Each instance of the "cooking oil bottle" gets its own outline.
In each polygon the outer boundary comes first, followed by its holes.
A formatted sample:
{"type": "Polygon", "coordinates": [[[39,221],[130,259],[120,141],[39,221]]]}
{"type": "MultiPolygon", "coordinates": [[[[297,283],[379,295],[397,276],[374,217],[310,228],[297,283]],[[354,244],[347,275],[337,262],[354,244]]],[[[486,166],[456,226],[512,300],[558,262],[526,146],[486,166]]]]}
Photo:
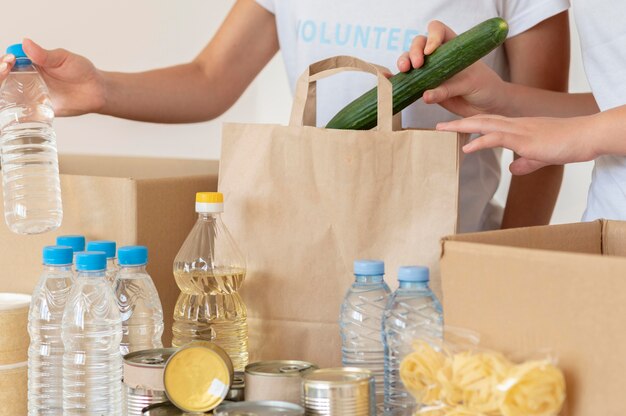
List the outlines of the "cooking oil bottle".
{"type": "Polygon", "coordinates": [[[211,341],[225,350],[232,360],[235,371],[243,371],[248,363],[248,332],[246,308],[238,291],[244,280],[246,271],[245,260],[220,217],[223,210],[223,194],[215,192],[202,192],[196,194],[196,209],[198,220],[183,244],[174,261],[174,274],[177,284],[181,290],[174,312],[173,337],[173,347],[181,347],[192,341],[199,340],[211,341]]]}

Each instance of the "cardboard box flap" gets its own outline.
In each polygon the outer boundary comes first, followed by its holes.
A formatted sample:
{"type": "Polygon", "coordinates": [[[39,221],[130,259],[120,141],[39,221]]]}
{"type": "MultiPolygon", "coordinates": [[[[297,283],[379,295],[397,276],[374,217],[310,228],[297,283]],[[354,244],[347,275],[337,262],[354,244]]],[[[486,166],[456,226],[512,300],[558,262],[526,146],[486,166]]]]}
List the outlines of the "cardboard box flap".
{"type": "Polygon", "coordinates": [[[59,155],[60,173],[71,175],[98,176],[140,179],[197,176],[217,176],[219,161],[184,159],[150,158],[116,157],[76,155],[59,155]]]}
{"type": "MultiPolygon", "coordinates": [[[[444,248],[447,241],[476,243],[521,248],[526,248],[534,250],[544,250],[594,254],[602,254],[602,235],[604,223],[601,219],[593,222],[578,224],[569,224],[539,227],[534,227],[477,233],[460,234],[443,238],[444,248]]],[[[622,231],[626,234],[626,227],[622,231]]]]}

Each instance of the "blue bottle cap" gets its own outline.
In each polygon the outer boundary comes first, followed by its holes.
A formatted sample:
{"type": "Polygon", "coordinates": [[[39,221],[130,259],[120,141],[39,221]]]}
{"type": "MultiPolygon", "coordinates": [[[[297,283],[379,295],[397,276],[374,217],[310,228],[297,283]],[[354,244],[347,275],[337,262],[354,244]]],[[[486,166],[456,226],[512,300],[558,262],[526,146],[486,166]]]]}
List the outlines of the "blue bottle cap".
{"type": "Polygon", "coordinates": [[[14,44],[7,47],[6,52],[8,54],[12,54],[17,58],[24,58],[28,56],[24,53],[23,48],[21,43],[17,43],[19,44],[14,44]]]}
{"type": "Polygon", "coordinates": [[[148,256],[148,251],[147,247],[143,246],[127,246],[121,247],[118,251],[118,260],[120,265],[125,266],[139,266],[147,264],[148,256]]]}
{"type": "Polygon", "coordinates": [[[377,260],[355,260],[354,263],[354,275],[374,276],[383,275],[384,273],[384,262],[377,260]]]}
{"type": "Polygon", "coordinates": [[[87,251],[76,254],[76,267],[78,271],[102,271],[106,269],[106,264],[107,260],[106,255],[104,252],[95,251],[97,252],[91,252],[87,251]]]}
{"type": "Polygon", "coordinates": [[[56,240],[56,244],[58,245],[71,246],[75,253],[80,252],[85,250],[85,237],[80,235],[66,235],[62,236],[58,236],[56,240]]]}
{"type": "Polygon", "coordinates": [[[98,251],[105,252],[108,260],[109,259],[115,258],[116,254],[116,244],[114,241],[102,240],[97,241],[90,241],[87,245],[87,251],[98,251]]]}
{"type": "Polygon", "coordinates": [[[401,282],[429,282],[429,271],[428,267],[420,266],[404,266],[399,268],[398,275],[398,280],[401,282]]]}
{"type": "Polygon", "coordinates": [[[46,246],[43,250],[43,261],[44,265],[68,265],[72,264],[73,258],[73,251],[71,247],[67,246],[46,246]]]}

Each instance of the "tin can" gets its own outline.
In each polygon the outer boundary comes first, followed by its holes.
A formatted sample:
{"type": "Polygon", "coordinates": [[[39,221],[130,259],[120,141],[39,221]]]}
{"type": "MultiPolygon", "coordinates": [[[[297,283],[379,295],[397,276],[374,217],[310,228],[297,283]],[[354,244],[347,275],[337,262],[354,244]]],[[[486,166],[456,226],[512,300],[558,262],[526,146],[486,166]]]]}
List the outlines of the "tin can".
{"type": "Polygon", "coordinates": [[[123,368],[124,390],[127,412],[128,416],[141,416],[144,408],[152,404],[159,403],[166,401],[167,399],[163,382],[163,376],[165,365],[168,359],[175,353],[176,349],[172,348],[166,349],[153,349],[133,352],[126,355],[123,360],[123,368]]]}
{"type": "Polygon", "coordinates": [[[194,341],[174,353],[166,363],[163,378],[165,390],[168,399],[177,407],[189,413],[200,413],[210,411],[219,405],[226,397],[233,382],[234,374],[232,362],[226,352],[214,343],[202,341],[194,341]]]}
{"type": "Polygon", "coordinates": [[[181,416],[185,415],[184,411],[179,409],[170,402],[165,402],[151,405],[147,407],[143,410],[142,416],[181,416]]]}
{"type": "Polygon", "coordinates": [[[245,394],[246,400],[253,401],[263,400],[288,402],[297,404],[301,404],[301,387],[303,375],[307,374],[316,369],[315,365],[308,362],[289,360],[277,360],[273,361],[263,361],[249,364],[245,370],[245,394]]]}
{"type": "Polygon", "coordinates": [[[245,380],[243,372],[235,372],[233,382],[225,400],[235,402],[240,402],[245,400],[245,380]]]}
{"type": "Polygon", "coordinates": [[[345,367],[347,368],[332,368],[313,371],[304,377],[302,385],[302,401],[307,415],[357,416],[376,416],[376,410],[374,377],[371,372],[363,369],[345,367]]]}
{"type": "Polygon", "coordinates": [[[214,412],[214,416],[248,416],[252,415],[257,416],[272,416],[276,415],[287,416],[297,416],[304,415],[304,409],[300,406],[292,403],[277,401],[247,401],[245,402],[233,403],[220,405],[214,412]]]}

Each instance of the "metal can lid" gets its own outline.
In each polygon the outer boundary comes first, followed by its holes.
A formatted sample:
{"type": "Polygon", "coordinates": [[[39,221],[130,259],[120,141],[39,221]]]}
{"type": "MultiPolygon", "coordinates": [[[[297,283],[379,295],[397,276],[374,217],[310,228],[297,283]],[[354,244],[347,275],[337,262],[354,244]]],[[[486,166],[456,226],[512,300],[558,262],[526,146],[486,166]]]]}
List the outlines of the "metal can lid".
{"type": "Polygon", "coordinates": [[[252,363],[246,366],[245,371],[247,374],[268,376],[295,377],[299,377],[317,368],[318,367],[311,363],[303,361],[289,360],[274,360],[272,361],[263,361],[252,363]]]}
{"type": "Polygon", "coordinates": [[[339,368],[331,368],[316,370],[304,376],[304,384],[343,385],[348,385],[363,382],[370,382],[373,376],[371,371],[364,369],[348,367],[343,367],[339,368]]]}
{"type": "Polygon", "coordinates": [[[277,401],[251,401],[247,402],[232,403],[220,405],[214,412],[214,416],[247,416],[251,415],[260,416],[278,415],[287,416],[295,416],[304,415],[304,409],[300,406],[292,403],[277,401]]]}
{"type": "Polygon", "coordinates": [[[177,407],[187,412],[206,412],[215,408],[224,400],[228,393],[233,380],[234,375],[232,363],[225,351],[215,344],[209,342],[195,341],[182,348],[172,355],[166,364],[163,376],[165,391],[169,400],[177,407]]]}
{"type": "Polygon", "coordinates": [[[141,367],[147,367],[151,368],[156,367],[164,368],[167,361],[177,350],[176,348],[162,348],[158,349],[152,349],[137,351],[126,354],[123,358],[125,364],[141,367]]]}

